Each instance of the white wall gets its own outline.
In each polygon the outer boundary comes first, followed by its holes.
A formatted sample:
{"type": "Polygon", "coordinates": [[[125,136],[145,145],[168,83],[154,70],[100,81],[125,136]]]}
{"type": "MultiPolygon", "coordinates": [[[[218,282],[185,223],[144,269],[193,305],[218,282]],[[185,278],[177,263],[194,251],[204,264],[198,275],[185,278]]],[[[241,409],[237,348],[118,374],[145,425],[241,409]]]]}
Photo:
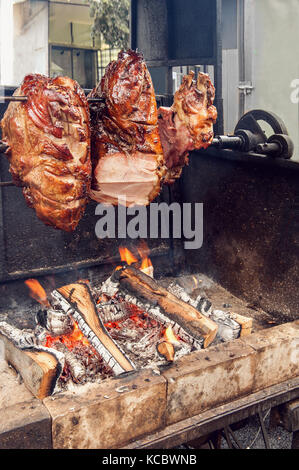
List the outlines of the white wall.
{"type": "Polygon", "coordinates": [[[14,56],[13,47],[13,4],[12,0],[0,0],[0,85],[9,85],[13,83],[13,54],[14,56]]]}
{"type": "Polygon", "coordinates": [[[48,74],[48,1],[38,1],[30,2],[27,0],[0,0],[0,84],[8,86],[18,86],[22,81],[25,75],[29,73],[35,73],[48,74]]]}
{"type": "Polygon", "coordinates": [[[39,73],[48,75],[48,3],[44,1],[36,1],[32,4],[30,17],[24,21],[24,12],[22,3],[14,4],[14,51],[13,74],[13,85],[18,85],[23,79],[26,74],[31,73],[39,73]]]}
{"type": "Polygon", "coordinates": [[[247,63],[255,89],[246,101],[247,110],[254,108],[261,108],[275,113],[283,119],[295,144],[296,152],[295,158],[299,161],[299,104],[291,101],[292,90],[291,85],[294,79],[299,79],[299,0],[245,0],[245,7],[247,7],[246,19],[247,63]]]}

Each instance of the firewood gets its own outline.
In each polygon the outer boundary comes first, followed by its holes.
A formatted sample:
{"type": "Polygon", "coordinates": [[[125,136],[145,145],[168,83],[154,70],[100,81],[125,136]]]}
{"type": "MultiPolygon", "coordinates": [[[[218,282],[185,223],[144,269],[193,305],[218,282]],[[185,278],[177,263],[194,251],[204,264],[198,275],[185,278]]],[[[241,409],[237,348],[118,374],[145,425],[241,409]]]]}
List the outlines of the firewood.
{"type": "Polygon", "coordinates": [[[167,361],[172,362],[174,361],[175,351],[174,347],[170,342],[166,341],[162,341],[157,344],[157,348],[158,354],[166,359],[167,361]]]}
{"type": "Polygon", "coordinates": [[[120,300],[116,299],[109,299],[108,301],[97,304],[97,310],[100,316],[100,318],[104,324],[111,322],[116,322],[124,319],[130,316],[131,312],[127,307],[126,303],[120,300]]]}
{"type": "Polygon", "coordinates": [[[200,295],[195,300],[178,284],[172,283],[168,286],[168,290],[182,300],[188,303],[197,309],[204,315],[210,317],[219,326],[217,336],[223,340],[226,341],[251,334],[252,328],[252,318],[245,317],[239,314],[217,310],[213,310],[212,303],[206,298],[200,295]]]}
{"type": "Polygon", "coordinates": [[[126,266],[125,268],[114,271],[113,280],[118,281],[120,290],[127,291],[138,299],[148,303],[152,306],[158,306],[165,316],[174,323],[179,325],[194,338],[199,340],[203,338],[205,348],[214,340],[218,328],[216,323],[209,318],[201,314],[197,309],[183,301],[170,292],[144,273],[132,266],[126,266]]]}
{"type": "Polygon", "coordinates": [[[171,283],[168,287],[168,291],[169,291],[177,297],[196,308],[198,310],[205,316],[210,316],[212,309],[212,305],[210,301],[205,297],[200,295],[198,295],[196,299],[194,299],[186,292],[184,288],[179,285],[180,284],[171,283]]]}
{"type": "Polygon", "coordinates": [[[240,337],[243,337],[251,334],[252,330],[253,322],[252,318],[248,317],[232,312],[231,314],[230,312],[231,318],[232,318],[241,326],[240,337]]]}
{"type": "Polygon", "coordinates": [[[131,371],[135,369],[134,365],[128,360],[123,352],[112,339],[103,324],[97,313],[97,307],[93,299],[92,294],[88,285],[84,283],[77,282],[60,288],[52,292],[52,294],[56,300],[61,302],[61,308],[70,314],[78,323],[79,327],[91,344],[117,375],[126,371],[131,371]],[[62,296],[62,299],[58,296],[62,296]]]}
{"type": "Polygon", "coordinates": [[[44,327],[52,336],[59,336],[69,334],[73,330],[74,326],[71,318],[62,311],[51,309],[46,310],[41,310],[37,313],[36,318],[37,323],[44,327]]]}
{"type": "Polygon", "coordinates": [[[83,382],[84,379],[86,375],[86,372],[84,367],[82,364],[76,357],[63,343],[59,342],[58,341],[55,345],[55,349],[63,353],[64,354],[66,363],[69,369],[71,375],[74,382],[77,383],[83,382]]]}
{"type": "Polygon", "coordinates": [[[240,336],[241,326],[231,316],[229,312],[225,312],[218,309],[216,309],[211,312],[210,318],[217,323],[218,327],[217,338],[223,341],[230,341],[236,339],[240,336]]]}
{"type": "Polygon", "coordinates": [[[45,348],[31,344],[26,345],[26,341],[21,342],[20,338],[28,333],[13,327],[4,322],[0,322],[0,342],[4,343],[5,358],[8,363],[12,365],[21,376],[25,384],[34,396],[42,400],[44,398],[52,394],[62,371],[64,364],[64,358],[62,354],[50,348],[45,348]]]}

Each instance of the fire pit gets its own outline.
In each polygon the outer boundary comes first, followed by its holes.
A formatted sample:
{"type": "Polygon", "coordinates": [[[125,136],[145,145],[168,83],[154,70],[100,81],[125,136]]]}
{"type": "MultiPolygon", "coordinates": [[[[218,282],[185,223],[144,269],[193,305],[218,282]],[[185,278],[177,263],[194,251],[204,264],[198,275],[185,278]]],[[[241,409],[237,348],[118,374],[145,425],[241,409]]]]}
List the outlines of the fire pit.
{"type": "MultiPolygon", "coordinates": [[[[52,291],[49,297],[38,281],[33,278],[24,282],[30,288],[30,295],[42,305],[43,309],[38,311],[35,318],[36,324],[35,329],[19,329],[6,322],[0,322],[0,338],[3,342],[7,361],[15,367],[32,393],[40,399],[59,392],[74,389],[74,384],[82,384],[91,382],[100,383],[105,379],[145,368],[153,369],[160,376],[159,367],[168,365],[193,351],[208,347],[211,343],[215,344],[250,334],[252,327],[252,319],[230,312],[212,308],[212,302],[200,294],[193,299],[179,283],[171,282],[166,289],[153,279],[153,265],[148,257],[142,259],[140,263],[127,248],[120,248],[123,264],[115,268],[111,276],[98,286],[92,286],[88,280],[80,280],[52,291]]],[[[223,303],[227,308],[231,305],[223,303]]]]}
{"type": "Polygon", "coordinates": [[[1,401],[12,385],[18,392],[4,409],[7,420],[0,439],[1,447],[22,447],[16,427],[22,429],[22,435],[30,435],[30,429],[38,430],[39,440],[26,443],[27,447],[82,448],[107,448],[120,447],[143,436],[168,427],[223,404],[258,391],[298,375],[299,321],[275,327],[273,317],[260,309],[254,310],[203,274],[184,275],[154,280],[152,266],[148,275],[143,272],[144,264],[152,264],[126,258],[107,278],[100,283],[80,279],[52,290],[48,294],[37,280],[27,281],[31,296],[40,302],[35,318],[36,328],[21,329],[1,321],[0,331],[5,357],[23,379],[17,386],[14,371],[4,368],[1,374],[9,379],[0,391],[1,401]],[[180,318],[178,309],[174,318],[168,303],[154,302],[146,290],[150,288],[161,296],[163,292],[168,300],[176,299],[177,305],[197,312],[197,320],[210,319],[209,330],[197,329],[203,335],[194,337],[186,322],[187,317],[180,318]],[[205,344],[208,331],[213,331],[213,339],[205,344]],[[141,296],[140,288],[146,289],[141,296]]]}

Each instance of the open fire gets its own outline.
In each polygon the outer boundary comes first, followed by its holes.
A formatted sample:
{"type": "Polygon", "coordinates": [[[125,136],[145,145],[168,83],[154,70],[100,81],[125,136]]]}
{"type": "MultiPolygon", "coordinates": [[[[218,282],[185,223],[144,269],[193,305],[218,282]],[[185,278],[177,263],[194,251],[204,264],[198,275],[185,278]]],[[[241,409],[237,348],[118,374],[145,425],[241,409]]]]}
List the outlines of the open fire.
{"type": "Polygon", "coordinates": [[[38,281],[35,279],[29,279],[25,281],[25,283],[29,289],[29,293],[31,297],[37,301],[42,305],[47,308],[51,308],[49,302],[47,298],[47,295],[45,291],[38,281]]]}
{"type": "MultiPolygon", "coordinates": [[[[37,280],[31,279],[26,281],[30,296],[43,306],[36,316],[36,330],[19,330],[4,323],[0,323],[0,335],[13,343],[14,347],[34,360],[34,366],[41,369],[40,380],[33,391],[38,398],[89,382],[99,382],[106,378],[143,368],[150,368],[160,373],[159,369],[196,349],[207,347],[210,343],[227,339],[225,333],[229,329],[231,335],[239,336],[243,325],[233,316],[217,310],[213,310],[210,302],[203,297],[192,298],[181,286],[172,283],[166,290],[153,279],[153,266],[149,257],[149,248],[144,243],[138,245],[136,255],[126,247],[120,247],[121,265],[117,266],[111,276],[99,286],[91,286],[88,280],[77,281],[73,284],[56,289],[48,296],[37,280]],[[47,368],[43,357],[47,353],[47,368]]],[[[19,359],[15,360],[11,352],[10,361],[17,368],[21,367],[19,359]]]]}

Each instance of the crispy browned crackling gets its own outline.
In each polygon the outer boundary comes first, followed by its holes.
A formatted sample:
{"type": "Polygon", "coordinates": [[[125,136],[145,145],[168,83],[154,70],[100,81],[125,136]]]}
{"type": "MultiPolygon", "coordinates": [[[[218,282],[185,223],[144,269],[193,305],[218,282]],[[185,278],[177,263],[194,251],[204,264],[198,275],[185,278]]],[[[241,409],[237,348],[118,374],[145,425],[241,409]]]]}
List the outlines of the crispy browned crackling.
{"type": "Polygon", "coordinates": [[[215,96],[215,89],[208,75],[200,72],[195,83],[194,72],[192,71],[183,78],[182,84],[174,96],[174,103],[170,108],[162,107],[158,109],[159,117],[159,131],[163,149],[164,157],[168,169],[165,182],[172,183],[181,175],[182,169],[188,162],[189,156],[189,152],[196,149],[207,148],[212,142],[214,136],[213,129],[213,125],[216,121],[217,117],[217,110],[213,104],[215,96]]]}
{"type": "Polygon", "coordinates": [[[117,60],[110,63],[103,78],[97,87],[91,93],[89,97],[103,97],[106,103],[91,105],[91,110],[93,178],[90,197],[98,202],[117,204],[119,200],[128,206],[139,205],[147,205],[159,194],[164,175],[166,171],[158,129],[158,119],[156,101],[151,78],[142,55],[132,50],[120,52],[117,60]]]}
{"type": "Polygon", "coordinates": [[[11,102],[1,122],[3,142],[9,146],[6,155],[10,163],[10,169],[15,185],[23,187],[23,194],[28,205],[35,209],[37,216],[46,224],[67,231],[74,230],[83,214],[87,203],[91,177],[89,111],[89,107],[83,91],[75,81],[66,77],[59,77],[52,79],[36,74],[26,76],[20,88],[15,91],[15,95],[27,96],[27,102],[11,102]]]}

